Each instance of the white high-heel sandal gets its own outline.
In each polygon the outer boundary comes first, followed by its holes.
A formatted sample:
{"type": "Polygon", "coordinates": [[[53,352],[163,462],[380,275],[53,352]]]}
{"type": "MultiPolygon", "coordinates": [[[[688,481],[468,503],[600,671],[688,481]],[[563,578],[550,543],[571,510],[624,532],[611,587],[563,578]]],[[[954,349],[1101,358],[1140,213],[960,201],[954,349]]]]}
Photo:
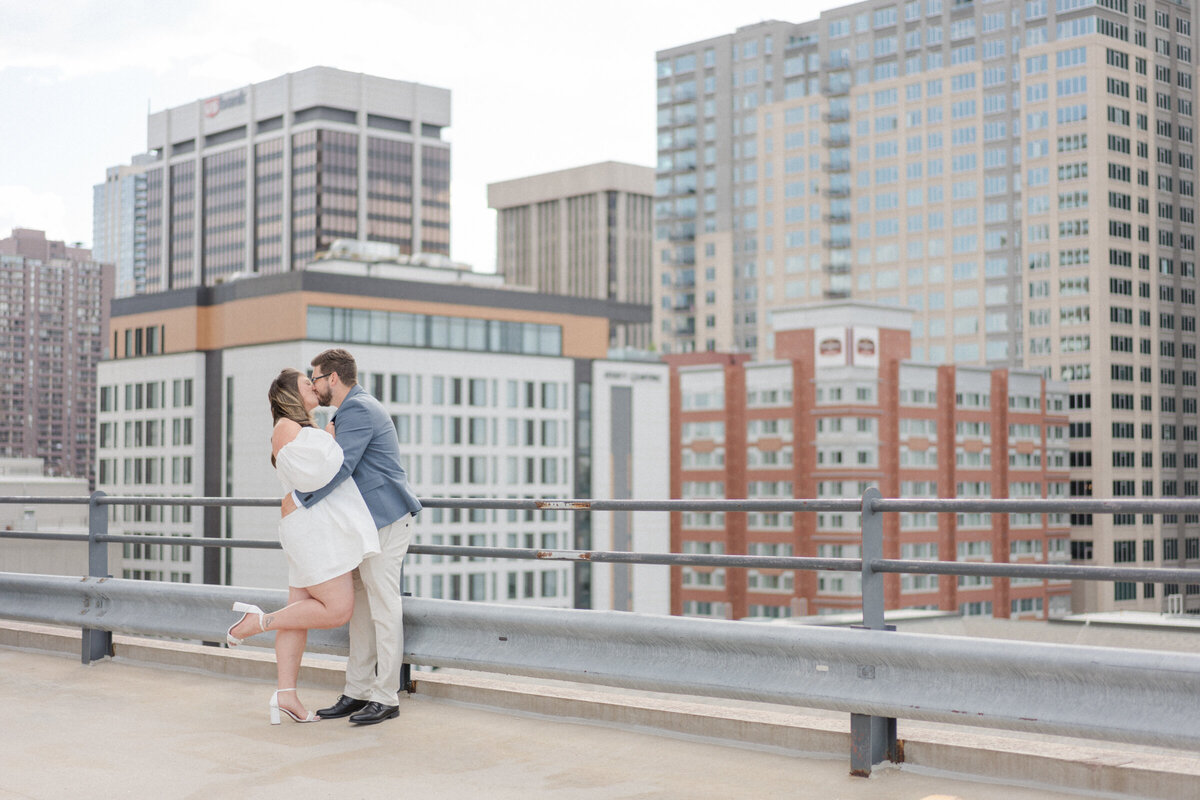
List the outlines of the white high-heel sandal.
{"type": "Polygon", "coordinates": [[[244,640],[236,637],[232,633],[233,629],[243,621],[248,616],[252,614],[257,614],[261,633],[266,631],[264,615],[264,611],[255,605],[238,602],[234,602],[231,610],[238,612],[243,612],[242,616],[227,630],[227,644],[231,647],[240,645],[244,640]]]}
{"type": "Polygon", "coordinates": [[[271,725],[279,725],[281,721],[280,711],[286,714],[294,721],[298,723],[309,723],[321,720],[311,710],[306,717],[302,718],[287,708],[281,708],[278,703],[278,694],[281,692],[295,692],[296,688],[290,688],[276,690],[269,701],[270,719],[271,725]]]}

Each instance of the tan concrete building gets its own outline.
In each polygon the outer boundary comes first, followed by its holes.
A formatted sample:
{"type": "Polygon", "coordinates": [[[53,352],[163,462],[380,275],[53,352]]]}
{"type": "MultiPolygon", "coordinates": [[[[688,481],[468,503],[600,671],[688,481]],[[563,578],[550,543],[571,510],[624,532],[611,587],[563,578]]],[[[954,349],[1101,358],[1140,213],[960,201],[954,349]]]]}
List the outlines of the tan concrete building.
{"type": "Polygon", "coordinates": [[[136,184],[128,201],[97,188],[94,227],[108,245],[123,246],[113,232],[125,224],[120,215],[140,214],[135,230],[145,229],[138,254],[129,258],[122,295],[213,285],[243,274],[270,274],[301,269],[340,238],[393,244],[406,254],[427,253],[449,256],[451,146],[442,133],[451,124],[450,90],[326,67],[313,67],[150,114],[147,121],[147,155],[135,158],[136,184]]]}
{"type": "MultiPolygon", "coordinates": [[[[507,283],[543,292],[648,305],[651,301],[651,265],[653,172],[652,168],[610,161],[538,175],[488,184],[488,206],[497,210],[497,271],[504,276],[507,283]]],[[[611,346],[646,348],[650,345],[650,326],[614,326],[611,346]]]]}

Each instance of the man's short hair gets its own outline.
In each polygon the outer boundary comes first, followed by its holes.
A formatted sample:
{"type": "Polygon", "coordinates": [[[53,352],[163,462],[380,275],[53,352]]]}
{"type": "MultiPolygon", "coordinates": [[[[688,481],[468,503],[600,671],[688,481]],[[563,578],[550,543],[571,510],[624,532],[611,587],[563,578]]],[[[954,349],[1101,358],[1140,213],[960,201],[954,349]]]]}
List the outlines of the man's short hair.
{"type": "Polygon", "coordinates": [[[322,374],[336,372],[341,382],[349,387],[357,384],[357,370],[355,358],[347,350],[340,348],[333,348],[322,352],[311,361],[311,365],[322,374]]]}

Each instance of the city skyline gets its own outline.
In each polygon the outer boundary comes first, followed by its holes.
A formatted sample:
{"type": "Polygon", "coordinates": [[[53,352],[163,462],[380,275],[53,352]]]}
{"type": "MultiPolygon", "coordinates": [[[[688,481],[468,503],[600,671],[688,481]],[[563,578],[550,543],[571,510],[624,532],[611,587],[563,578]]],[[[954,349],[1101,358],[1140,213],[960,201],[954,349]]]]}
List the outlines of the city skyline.
{"type": "Polygon", "coordinates": [[[447,88],[454,94],[454,124],[447,132],[455,151],[452,178],[452,257],[484,271],[494,270],[495,214],[487,208],[486,184],[607,159],[652,165],[654,156],[654,51],[769,18],[804,20],[837,3],[756,2],[749,7],[700,2],[682,16],[667,7],[618,4],[601,17],[558,4],[526,3],[501,9],[470,2],[468,12],[436,17],[424,9],[362,2],[340,6],[343,15],[311,25],[320,10],[313,4],[260,4],[248,8],[218,1],[145,13],[141,3],[63,3],[52,7],[18,3],[5,10],[9,24],[0,36],[6,55],[0,73],[10,107],[26,109],[0,123],[0,148],[20,155],[6,165],[0,184],[0,230],[23,227],[45,230],[53,238],[92,245],[92,187],[103,180],[106,167],[125,162],[146,147],[145,115],[292,71],[322,65],[447,88]],[[414,24],[429,32],[413,40],[393,32],[414,24]],[[573,35],[586,26],[588,38],[573,35]]]}

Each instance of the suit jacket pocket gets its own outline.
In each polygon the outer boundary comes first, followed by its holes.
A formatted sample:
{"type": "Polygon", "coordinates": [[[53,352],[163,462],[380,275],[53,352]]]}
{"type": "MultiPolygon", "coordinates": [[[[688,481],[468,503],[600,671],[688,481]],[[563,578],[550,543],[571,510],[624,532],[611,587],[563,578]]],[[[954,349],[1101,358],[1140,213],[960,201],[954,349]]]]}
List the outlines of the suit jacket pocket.
{"type": "Polygon", "coordinates": [[[377,489],[385,484],[387,480],[385,475],[377,472],[373,472],[369,474],[355,479],[355,482],[358,486],[361,493],[365,495],[373,490],[377,489]]]}

